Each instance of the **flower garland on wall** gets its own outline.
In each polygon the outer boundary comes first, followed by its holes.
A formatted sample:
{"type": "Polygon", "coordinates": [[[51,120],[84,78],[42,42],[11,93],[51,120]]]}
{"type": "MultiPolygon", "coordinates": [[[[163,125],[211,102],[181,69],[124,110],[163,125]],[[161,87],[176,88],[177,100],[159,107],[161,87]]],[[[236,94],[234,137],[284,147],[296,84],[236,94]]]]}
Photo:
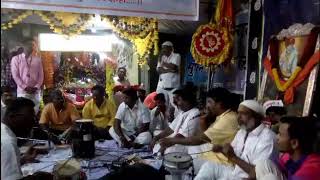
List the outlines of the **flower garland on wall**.
{"type": "Polygon", "coordinates": [[[86,29],[87,22],[89,21],[92,16],[93,15],[86,14],[82,14],[63,12],[55,12],[39,11],[35,11],[35,14],[39,15],[42,19],[45,23],[46,22],[55,33],[60,34],[66,35],[68,36],[79,35],[85,31],[86,29]]]}
{"type": "Polygon", "coordinates": [[[8,14],[9,16],[9,21],[4,23],[1,23],[1,28],[2,30],[6,30],[12,28],[14,24],[15,25],[21,23],[24,19],[33,14],[33,11],[31,10],[26,10],[28,11],[22,10],[11,10],[11,12],[10,10],[8,14]]]}
{"type": "Polygon", "coordinates": [[[105,76],[106,80],[106,85],[105,90],[109,97],[109,100],[113,103],[115,104],[114,99],[112,95],[113,95],[114,82],[113,78],[114,74],[115,71],[113,71],[117,68],[117,64],[114,60],[110,59],[107,59],[105,60],[106,64],[106,69],[105,73],[106,72],[105,76]]]}
{"type": "Polygon", "coordinates": [[[54,88],[54,54],[51,52],[41,52],[41,57],[43,65],[44,77],[44,82],[45,88],[54,88]]]}
{"type": "Polygon", "coordinates": [[[69,36],[78,35],[85,31],[88,22],[92,17],[92,15],[86,14],[71,13],[65,12],[51,12],[47,11],[17,10],[10,10],[8,14],[9,14],[9,21],[1,24],[1,28],[2,30],[6,30],[12,28],[14,24],[15,25],[20,23],[27,17],[31,15],[35,14],[41,17],[41,19],[49,25],[51,30],[55,33],[69,36]]]}
{"type": "MultiPolygon", "coordinates": [[[[114,32],[115,32],[121,37],[129,40],[132,44],[138,56],[138,63],[141,67],[147,63],[147,59],[152,49],[154,49],[154,55],[157,55],[159,51],[158,43],[159,39],[158,34],[158,21],[155,19],[151,19],[140,17],[125,17],[109,16],[101,15],[102,19],[110,23],[114,32]]],[[[9,21],[1,24],[1,29],[6,30],[13,27],[13,25],[23,22],[22,20],[31,15],[35,14],[41,17],[41,19],[49,25],[51,30],[55,33],[68,36],[79,35],[85,31],[89,21],[93,18],[94,15],[63,12],[36,11],[14,10],[10,10],[9,21]]],[[[112,66],[106,65],[106,90],[108,94],[112,94],[113,86],[113,70],[112,66]]],[[[50,68],[46,69],[50,75],[45,81],[46,86],[52,86],[52,79],[49,77],[53,76],[50,68]]],[[[72,71],[67,71],[63,76],[65,82],[71,82],[72,71]]],[[[41,53],[44,59],[45,66],[49,65],[51,57],[46,53],[41,53]]],[[[34,44],[34,54],[40,55],[38,47],[34,44]]],[[[63,68],[59,70],[63,71],[63,68]]]]}
{"type": "Polygon", "coordinates": [[[121,37],[127,39],[132,42],[136,51],[138,55],[138,64],[141,66],[145,64],[152,48],[154,48],[154,54],[157,55],[159,51],[158,44],[158,23],[156,19],[150,19],[139,17],[126,17],[108,16],[102,15],[101,17],[105,20],[111,24],[113,30],[121,37]]]}
{"type": "MultiPolygon", "coordinates": [[[[145,64],[152,48],[154,48],[154,55],[157,55],[159,51],[158,44],[159,39],[158,36],[158,21],[155,19],[151,19],[140,17],[126,17],[108,16],[102,15],[101,17],[105,20],[111,24],[113,31],[117,33],[121,37],[129,40],[133,45],[138,55],[138,64],[141,66],[145,64]]],[[[1,29],[6,30],[13,27],[13,25],[17,24],[22,22],[22,20],[31,15],[35,14],[41,17],[41,19],[49,25],[51,30],[55,33],[69,36],[78,35],[84,32],[88,23],[93,17],[94,15],[63,12],[58,12],[22,10],[10,10],[9,15],[9,21],[1,24],[1,29]]]]}

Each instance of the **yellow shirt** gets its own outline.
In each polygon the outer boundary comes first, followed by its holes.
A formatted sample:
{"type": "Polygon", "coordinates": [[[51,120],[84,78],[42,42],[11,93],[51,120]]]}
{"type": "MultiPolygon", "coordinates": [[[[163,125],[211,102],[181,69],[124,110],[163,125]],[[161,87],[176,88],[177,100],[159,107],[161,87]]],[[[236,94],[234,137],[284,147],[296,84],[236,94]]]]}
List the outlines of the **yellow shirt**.
{"type": "Polygon", "coordinates": [[[84,119],[90,119],[94,120],[94,125],[101,128],[105,128],[109,126],[113,126],[116,108],[114,104],[110,101],[108,100],[104,100],[104,101],[99,108],[97,106],[93,100],[92,98],[91,100],[86,103],[83,109],[82,114],[84,119]]]}
{"type": "MultiPolygon", "coordinates": [[[[216,117],[216,121],[212,124],[210,126],[204,133],[211,141],[212,144],[217,144],[222,145],[226,143],[231,143],[238,130],[238,128],[237,113],[233,111],[229,110],[227,110],[227,111],[220,115],[216,117]]],[[[230,163],[228,161],[228,159],[221,153],[207,152],[205,153],[200,157],[206,160],[214,161],[226,164],[230,163]]]]}
{"type": "Polygon", "coordinates": [[[50,128],[63,131],[69,128],[75,120],[80,119],[80,116],[76,108],[73,104],[69,103],[66,103],[65,109],[59,112],[57,112],[53,104],[54,103],[48,103],[43,109],[41,115],[39,123],[42,124],[46,124],[50,125],[50,128]]]}

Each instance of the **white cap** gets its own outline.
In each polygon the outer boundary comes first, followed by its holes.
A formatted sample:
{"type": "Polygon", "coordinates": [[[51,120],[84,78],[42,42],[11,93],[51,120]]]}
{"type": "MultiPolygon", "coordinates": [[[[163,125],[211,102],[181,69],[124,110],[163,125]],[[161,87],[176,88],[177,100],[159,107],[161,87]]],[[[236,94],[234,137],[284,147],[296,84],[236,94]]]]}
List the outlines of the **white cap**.
{"type": "Polygon", "coordinates": [[[259,114],[263,116],[265,115],[263,106],[258,103],[257,101],[253,100],[246,100],[242,102],[241,101],[240,105],[244,106],[259,114]]]}
{"type": "Polygon", "coordinates": [[[284,107],[284,105],[282,101],[283,100],[268,100],[270,101],[266,101],[263,105],[265,111],[270,107],[284,107]]]}
{"type": "Polygon", "coordinates": [[[165,41],[162,45],[163,46],[169,46],[173,47],[173,43],[169,41],[165,41]]]}

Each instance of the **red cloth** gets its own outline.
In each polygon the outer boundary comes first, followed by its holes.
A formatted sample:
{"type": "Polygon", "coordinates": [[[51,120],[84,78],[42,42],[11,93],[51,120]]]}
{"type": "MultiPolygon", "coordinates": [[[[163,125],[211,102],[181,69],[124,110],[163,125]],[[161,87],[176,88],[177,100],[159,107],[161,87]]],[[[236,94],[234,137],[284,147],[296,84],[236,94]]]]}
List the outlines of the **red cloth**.
{"type": "MultiPolygon", "coordinates": [[[[320,155],[316,154],[309,154],[301,166],[295,173],[292,177],[293,180],[319,180],[320,178],[320,155]]],[[[289,159],[290,159],[290,155],[286,153],[280,159],[280,164],[285,170],[284,166],[289,159]]]]}
{"type": "Polygon", "coordinates": [[[150,109],[154,109],[152,108],[156,107],[156,103],[154,99],[157,94],[156,92],[153,92],[148,95],[146,97],[144,101],[144,105],[150,109]]]}

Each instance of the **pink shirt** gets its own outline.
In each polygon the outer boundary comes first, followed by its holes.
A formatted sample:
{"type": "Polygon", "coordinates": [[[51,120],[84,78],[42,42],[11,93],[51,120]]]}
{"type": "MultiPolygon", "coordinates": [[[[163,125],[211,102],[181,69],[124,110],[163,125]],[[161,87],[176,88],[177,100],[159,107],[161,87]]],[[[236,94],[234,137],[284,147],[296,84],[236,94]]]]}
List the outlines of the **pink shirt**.
{"type": "Polygon", "coordinates": [[[25,93],[24,89],[27,87],[36,87],[39,91],[43,82],[44,76],[43,72],[43,68],[41,60],[39,57],[31,56],[26,60],[25,55],[24,53],[21,54],[16,56],[12,58],[11,65],[11,69],[13,78],[15,81],[17,85],[17,92],[20,93],[25,93]]]}
{"type": "MultiPolygon", "coordinates": [[[[294,180],[318,180],[320,176],[320,155],[318,154],[311,154],[307,156],[303,163],[300,167],[289,179],[294,180]]],[[[288,160],[290,159],[290,155],[287,153],[280,157],[280,166],[284,169],[285,169],[285,165],[288,160]]]]}

